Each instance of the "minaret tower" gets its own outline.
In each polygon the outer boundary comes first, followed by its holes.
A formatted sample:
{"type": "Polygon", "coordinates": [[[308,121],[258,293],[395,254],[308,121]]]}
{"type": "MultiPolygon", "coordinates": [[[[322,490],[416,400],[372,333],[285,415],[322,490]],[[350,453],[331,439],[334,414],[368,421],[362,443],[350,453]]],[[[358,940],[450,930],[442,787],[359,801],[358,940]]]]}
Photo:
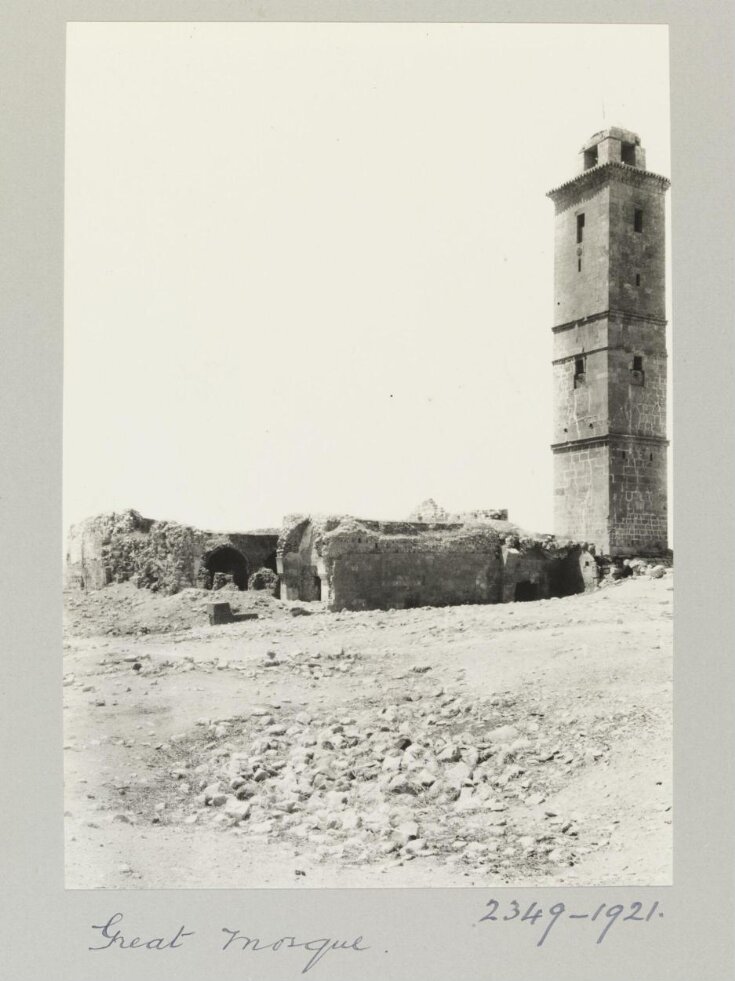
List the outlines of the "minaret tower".
{"type": "Polygon", "coordinates": [[[645,170],[645,154],[637,134],[615,127],[595,134],[580,151],[580,174],[548,193],[555,206],[555,299],[553,335],[554,417],[554,519],[556,536],[595,544],[600,552],[609,556],[658,555],[667,550],[666,329],[665,308],[665,195],[670,180],[645,170]]]}

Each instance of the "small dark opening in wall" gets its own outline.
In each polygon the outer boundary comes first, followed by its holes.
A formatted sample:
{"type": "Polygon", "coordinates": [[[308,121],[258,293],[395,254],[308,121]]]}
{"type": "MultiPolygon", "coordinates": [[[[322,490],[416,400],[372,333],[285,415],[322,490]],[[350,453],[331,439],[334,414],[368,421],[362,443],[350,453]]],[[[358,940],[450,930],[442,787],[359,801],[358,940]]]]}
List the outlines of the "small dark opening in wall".
{"type": "Polygon", "coordinates": [[[651,452],[649,455],[649,461],[653,461],[653,455],[651,452]]]}
{"type": "Polygon", "coordinates": [[[583,243],[583,238],[585,222],[585,217],[584,213],[581,213],[576,216],[576,239],[577,243],[583,243]]]}
{"type": "Polygon", "coordinates": [[[203,557],[202,563],[212,580],[215,574],[219,572],[232,577],[233,582],[239,590],[243,591],[247,589],[249,570],[245,557],[234,547],[225,545],[216,547],[203,557]]]}
{"type": "Polygon", "coordinates": [[[597,165],[598,161],[598,147],[594,146],[584,151],[584,168],[585,170],[597,165]]]}
{"type": "Polygon", "coordinates": [[[622,451],[622,457],[623,459],[627,459],[627,456],[626,451],[622,451]]]}
{"type": "Polygon", "coordinates": [[[314,581],[313,585],[314,589],[314,596],[315,600],[320,601],[322,598],[322,582],[320,577],[314,575],[314,581]]]}
{"type": "Polygon", "coordinates": [[[635,282],[636,286],[640,286],[641,278],[639,273],[636,273],[635,280],[635,282]]]}
{"type": "Polygon", "coordinates": [[[643,209],[635,209],[634,214],[634,228],[635,232],[641,233],[643,230],[643,209]]]}
{"type": "Polygon", "coordinates": [[[581,272],[582,266],[582,262],[581,258],[578,258],[578,272],[581,272]]]}
{"type": "Polygon", "coordinates": [[[643,356],[634,356],[633,361],[633,371],[643,371],[643,356]]]}
{"type": "Polygon", "coordinates": [[[585,369],[584,360],[583,358],[576,358],[575,361],[575,375],[579,375],[584,374],[585,369]]]}
{"type": "Polygon", "coordinates": [[[538,585],[529,581],[522,581],[515,584],[514,600],[518,602],[532,601],[538,599],[538,585]]]}
{"type": "Polygon", "coordinates": [[[621,148],[621,159],[622,163],[630,165],[635,165],[635,144],[627,142],[623,142],[621,148]]]}

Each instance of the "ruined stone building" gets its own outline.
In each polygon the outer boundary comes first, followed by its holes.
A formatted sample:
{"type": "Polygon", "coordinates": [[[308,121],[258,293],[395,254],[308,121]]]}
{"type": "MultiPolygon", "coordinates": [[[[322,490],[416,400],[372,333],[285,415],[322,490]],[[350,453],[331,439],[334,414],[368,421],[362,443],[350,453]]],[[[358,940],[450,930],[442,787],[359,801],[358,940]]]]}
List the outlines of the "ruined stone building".
{"type": "Polygon", "coordinates": [[[664,291],[664,196],[670,181],[645,169],[645,155],[637,135],[614,127],[594,135],[581,150],[580,174],[548,193],[555,206],[554,425],[554,515],[556,536],[530,535],[509,522],[507,509],[450,513],[430,498],[417,507],[407,521],[374,521],[345,516],[296,515],[285,519],[280,530],[226,534],[201,531],[177,523],[144,519],[135,510],[89,519],[71,530],[67,558],[67,584],[93,589],[128,579],[151,589],[174,592],[184,586],[248,588],[249,578],[262,567],[278,573],[281,599],[323,603],[334,611],[503,602],[563,596],[595,587],[599,572],[597,557],[658,556],[667,550],[666,329],[664,291]]]}
{"type": "Polygon", "coordinates": [[[659,555],[667,551],[666,327],[665,298],[665,194],[670,181],[645,169],[645,154],[638,135],[616,127],[595,134],[581,149],[580,174],[548,193],[555,206],[555,304],[553,333],[554,355],[554,529],[557,535],[595,544],[600,552],[610,556],[659,555]]]}
{"type": "Polygon", "coordinates": [[[263,567],[276,571],[276,550],[279,532],[273,529],[243,533],[222,533],[203,531],[175,522],[146,519],[133,509],[118,513],[109,513],[90,518],[71,528],[68,537],[66,560],[66,586],[96,590],[114,582],[134,581],[138,586],[173,593],[186,586],[209,588],[216,584],[215,576],[230,582],[239,589],[247,589],[249,577],[263,567]]]}
{"type": "Polygon", "coordinates": [[[595,586],[598,574],[594,556],[585,548],[571,542],[559,542],[551,536],[527,538],[509,530],[507,521],[472,523],[441,523],[369,521],[348,516],[293,516],[286,521],[278,542],[277,563],[281,584],[281,599],[325,602],[331,610],[406,608],[531,600],[579,593],[595,586]]]}
{"type": "Polygon", "coordinates": [[[429,498],[416,507],[408,517],[409,521],[425,523],[471,523],[475,522],[508,520],[508,509],[479,509],[466,512],[449,512],[435,502],[433,498],[429,498]]]}

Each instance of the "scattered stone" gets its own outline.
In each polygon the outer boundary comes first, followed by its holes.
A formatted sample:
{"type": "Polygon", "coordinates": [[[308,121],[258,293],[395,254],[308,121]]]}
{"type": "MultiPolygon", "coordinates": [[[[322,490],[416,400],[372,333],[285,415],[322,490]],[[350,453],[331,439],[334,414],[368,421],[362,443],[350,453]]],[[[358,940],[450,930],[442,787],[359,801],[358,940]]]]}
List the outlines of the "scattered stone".
{"type": "Polygon", "coordinates": [[[520,736],[519,732],[517,728],[511,725],[503,725],[490,730],[486,735],[488,742],[494,745],[501,745],[510,744],[520,736]]]}
{"type": "Polygon", "coordinates": [[[418,824],[414,821],[407,821],[401,823],[392,833],[392,840],[401,846],[405,846],[410,841],[418,838],[419,832],[418,824]]]}
{"type": "Polygon", "coordinates": [[[227,798],[224,810],[228,817],[234,822],[238,822],[246,819],[250,816],[251,808],[250,803],[239,800],[236,798],[227,798]]]}

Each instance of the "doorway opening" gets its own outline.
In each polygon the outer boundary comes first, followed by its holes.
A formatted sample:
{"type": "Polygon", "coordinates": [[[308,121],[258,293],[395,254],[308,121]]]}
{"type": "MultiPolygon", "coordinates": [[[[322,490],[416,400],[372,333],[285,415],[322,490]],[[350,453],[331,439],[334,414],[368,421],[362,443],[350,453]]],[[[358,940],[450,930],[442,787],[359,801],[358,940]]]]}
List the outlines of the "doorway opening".
{"type": "Polygon", "coordinates": [[[527,581],[521,581],[516,584],[514,598],[516,602],[529,601],[538,600],[538,584],[527,581]]]}
{"type": "Polygon", "coordinates": [[[215,548],[203,557],[203,564],[209,574],[210,579],[213,580],[216,573],[221,573],[231,577],[234,584],[238,590],[243,591],[247,589],[249,568],[245,557],[233,546],[223,545],[215,548]]]}

